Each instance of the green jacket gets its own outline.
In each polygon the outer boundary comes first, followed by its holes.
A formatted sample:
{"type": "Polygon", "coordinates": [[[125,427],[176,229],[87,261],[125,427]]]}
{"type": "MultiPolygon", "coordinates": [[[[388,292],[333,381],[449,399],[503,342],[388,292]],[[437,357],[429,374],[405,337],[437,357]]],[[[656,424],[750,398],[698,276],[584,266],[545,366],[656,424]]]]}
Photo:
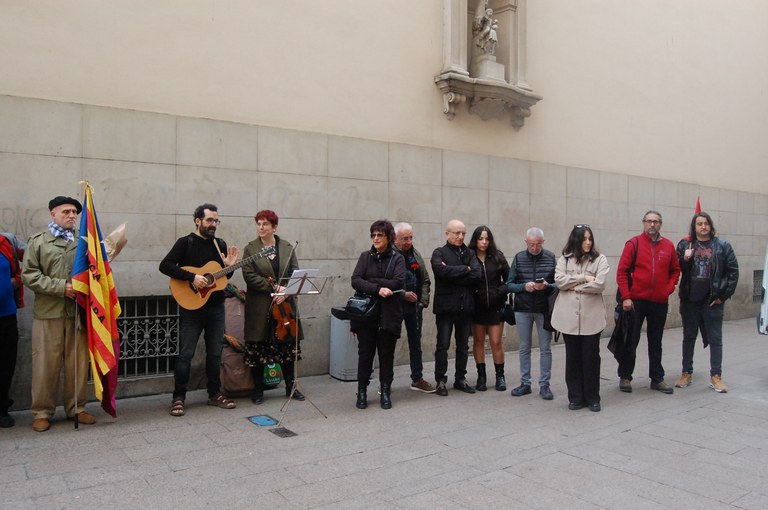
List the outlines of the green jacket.
{"type": "Polygon", "coordinates": [[[64,239],[56,237],[46,230],[31,237],[28,243],[27,250],[23,261],[22,276],[23,283],[36,294],[33,312],[34,318],[39,319],[70,318],[75,316],[76,305],[75,301],[64,297],[65,283],[70,282],[77,245],[78,234],[76,230],[73,242],[67,243],[64,239]]]}
{"type": "MultiPolygon", "coordinates": [[[[295,252],[291,244],[275,235],[279,256],[280,275],[275,275],[270,261],[265,258],[258,259],[242,266],[242,272],[247,288],[245,307],[244,340],[248,342],[264,342],[275,332],[269,330],[272,297],[273,287],[268,283],[267,278],[272,277],[275,281],[279,281],[280,277],[290,277],[295,269],[299,269],[295,252]]],[[[264,247],[263,242],[258,237],[246,245],[243,254],[243,260],[260,252],[264,247]]],[[[295,297],[289,297],[288,301],[293,309],[294,315],[298,315],[297,305],[295,297]]],[[[303,332],[299,321],[298,339],[303,340],[303,332]]]]}

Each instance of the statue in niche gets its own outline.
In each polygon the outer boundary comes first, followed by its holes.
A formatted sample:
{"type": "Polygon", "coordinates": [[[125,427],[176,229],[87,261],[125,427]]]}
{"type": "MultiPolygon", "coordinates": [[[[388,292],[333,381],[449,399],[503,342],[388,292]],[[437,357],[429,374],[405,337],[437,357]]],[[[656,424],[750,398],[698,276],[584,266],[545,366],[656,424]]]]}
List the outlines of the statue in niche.
{"type": "Polygon", "coordinates": [[[484,53],[488,55],[494,55],[498,41],[497,34],[498,24],[498,20],[493,18],[493,10],[487,6],[486,0],[479,0],[473,22],[473,40],[475,45],[484,53]]]}

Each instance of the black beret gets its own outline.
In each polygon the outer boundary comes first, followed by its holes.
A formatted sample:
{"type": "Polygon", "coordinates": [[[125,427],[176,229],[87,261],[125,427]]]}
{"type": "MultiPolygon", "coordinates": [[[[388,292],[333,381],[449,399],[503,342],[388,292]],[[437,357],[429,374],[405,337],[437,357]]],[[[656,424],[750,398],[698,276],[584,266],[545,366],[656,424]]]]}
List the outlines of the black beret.
{"type": "Polygon", "coordinates": [[[70,204],[75,206],[78,214],[82,211],[82,206],[79,201],[73,198],[69,197],[62,196],[58,196],[49,201],[49,210],[53,210],[54,208],[64,204],[70,204]]]}

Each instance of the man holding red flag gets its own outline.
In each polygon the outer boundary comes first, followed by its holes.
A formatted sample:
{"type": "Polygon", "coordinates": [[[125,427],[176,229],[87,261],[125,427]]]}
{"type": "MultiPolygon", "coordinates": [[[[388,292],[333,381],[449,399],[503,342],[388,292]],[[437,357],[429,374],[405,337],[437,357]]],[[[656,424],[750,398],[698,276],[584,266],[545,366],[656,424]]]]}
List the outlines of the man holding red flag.
{"type": "Polygon", "coordinates": [[[119,354],[119,336],[116,320],[121,311],[112,277],[111,269],[99,226],[93,201],[91,185],[86,182],[85,210],[81,220],[79,239],[72,272],[72,285],[77,294],[77,302],[85,310],[85,321],[95,394],[105,412],[116,418],[115,393],[117,382],[117,361],[119,354]]]}
{"type": "Polygon", "coordinates": [[[94,424],[97,420],[85,410],[88,368],[88,351],[84,323],[76,331],[75,316],[77,311],[75,302],[76,294],[71,282],[71,275],[77,246],[75,224],[82,207],[76,199],[58,195],[49,202],[51,220],[46,230],[32,236],[29,241],[23,264],[22,277],[23,283],[35,293],[32,332],[32,403],[31,408],[34,418],[32,426],[35,431],[42,432],[50,429],[50,422],[55,412],[59,378],[63,362],[65,378],[64,387],[65,411],[68,418],[74,419],[76,415],[79,423],[94,424]]]}

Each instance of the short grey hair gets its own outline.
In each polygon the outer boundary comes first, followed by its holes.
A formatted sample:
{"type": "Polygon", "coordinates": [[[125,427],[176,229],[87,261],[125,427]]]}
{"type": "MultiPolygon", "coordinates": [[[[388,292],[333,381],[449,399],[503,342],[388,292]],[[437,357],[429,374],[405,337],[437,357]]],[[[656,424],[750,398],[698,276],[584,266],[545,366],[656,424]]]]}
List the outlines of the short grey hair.
{"type": "Polygon", "coordinates": [[[544,238],[544,234],[543,230],[537,227],[530,227],[526,232],[526,238],[539,238],[543,239],[544,238]]]}
{"type": "Polygon", "coordinates": [[[413,228],[412,225],[406,222],[399,222],[401,223],[397,223],[394,227],[395,233],[396,236],[400,234],[403,231],[407,230],[411,230],[412,232],[413,228]]]}

